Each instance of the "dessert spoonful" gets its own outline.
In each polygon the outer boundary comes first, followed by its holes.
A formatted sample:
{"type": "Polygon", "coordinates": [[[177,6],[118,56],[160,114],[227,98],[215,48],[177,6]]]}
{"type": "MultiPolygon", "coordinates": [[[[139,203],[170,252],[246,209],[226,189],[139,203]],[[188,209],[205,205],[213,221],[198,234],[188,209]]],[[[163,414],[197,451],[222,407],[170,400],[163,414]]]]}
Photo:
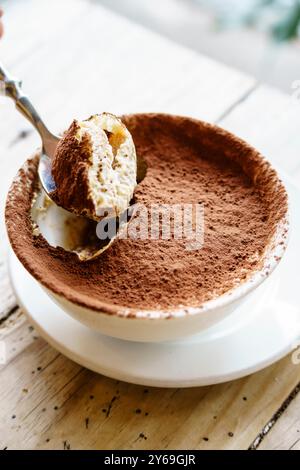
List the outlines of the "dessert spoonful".
{"type": "Polygon", "coordinates": [[[135,147],[131,134],[119,118],[109,113],[103,113],[92,116],[88,119],[83,121],[74,120],[57,145],[52,163],[52,174],[56,187],[50,194],[55,203],[75,214],[97,221],[107,217],[118,217],[129,208],[137,182],[137,163],[135,147]]]}

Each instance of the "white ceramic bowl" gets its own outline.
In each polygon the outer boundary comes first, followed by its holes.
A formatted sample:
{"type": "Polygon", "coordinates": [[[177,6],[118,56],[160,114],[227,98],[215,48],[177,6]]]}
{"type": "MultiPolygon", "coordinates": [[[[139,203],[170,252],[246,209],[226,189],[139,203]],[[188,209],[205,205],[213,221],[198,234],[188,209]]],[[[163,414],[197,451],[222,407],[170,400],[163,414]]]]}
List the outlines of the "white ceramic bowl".
{"type": "MultiPolygon", "coordinates": [[[[233,289],[224,294],[206,302],[195,308],[188,307],[175,310],[171,312],[141,310],[132,312],[124,310],[118,311],[117,307],[103,304],[105,308],[88,308],[80,302],[71,300],[58,293],[53,282],[51,286],[44,280],[36,268],[32,266],[32,258],[23,250],[21,237],[18,233],[24,222],[24,215],[20,209],[15,209],[19,195],[27,186],[23,183],[24,189],[18,187],[19,182],[14,181],[8,197],[6,215],[8,234],[14,251],[27,270],[36,278],[45,289],[48,295],[66,312],[71,316],[88,327],[107,335],[131,341],[153,342],[175,340],[196,334],[222,320],[246,300],[251,302],[251,294],[272,272],[284,254],[288,238],[288,204],[276,223],[276,229],[262,257],[262,267],[257,271],[253,271],[246,281],[242,282],[233,289]],[[16,215],[15,220],[11,220],[13,210],[16,215]]],[[[62,228],[64,225],[65,211],[55,206],[49,210],[36,212],[34,216],[43,236],[50,244],[64,246],[63,241],[64,236],[62,228]]],[[[254,152],[257,158],[258,153],[244,142],[222,129],[198,122],[213,135],[214,132],[218,134],[218,138],[228,139],[239,148],[245,148],[249,153],[254,152]]],[[[277,174],[263,158],[259,156],[264,162],[264,171],[271,175],[274,186],[274,196],[279,187],[283,190],[283,186],[277,174]]]]}
{"type": "MultiPolygon", "coordinates": [[[[240,297],[234,292],[230,298],[217,302],[201,309],[195,309],[193,312],[187,313],[182,312],[175,316],[168,318],[164,317],[158,313],[156,318],[151,311],[151,317],[143,316],[129,317],[106,314],[86,308],[69,301],[65,298],[58,295],[44,287],[44,289],[50,298],[69,315],[88,327],[105,335],[125,340],[141,342],[158,342],[180,340],[190,336],[196,335],[222,320],[234,311],[245,301],[249,302],[249,306],[256,302],[256,291],[241,293],[240,297]]],[[[255,287],[251,285],[250,289],[255,287]]]]}

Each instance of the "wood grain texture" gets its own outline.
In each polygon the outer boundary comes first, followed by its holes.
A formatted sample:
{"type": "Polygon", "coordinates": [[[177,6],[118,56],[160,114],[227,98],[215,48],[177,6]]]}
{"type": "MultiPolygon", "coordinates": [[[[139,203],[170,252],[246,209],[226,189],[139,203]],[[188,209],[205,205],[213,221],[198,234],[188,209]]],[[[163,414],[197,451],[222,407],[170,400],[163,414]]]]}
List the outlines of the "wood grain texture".
{"type": "MultiPolygon", "coordinates": [[[[259,447],[260,450],[300,450],[300,393],[299,395],[300,387],[300,383],[291,394],[287,402],[283,404],[283,409],[277,413],[277,420],[261,443],[259,447]]],[[[300,367],[298,363],[297,367],[300,367]]]]}
{"type": "MultiPolygon", "coordinates": [[[[0,261],[0,297],[1,301],[0,314],[0,326],[5,320],[9,315],[12,310],[16,307],[16,302],[15,298],[7,272],[7,268],[5,256],[5,250],[3,250],[2,255],[0,261]]],[[[3,241],[2,245],[6,246],[6,242],[3,241]]]]}
{"type": "Polygon", "coordinates": [[[128,384],[109,379],[84,369],[59,354],[42,340],[21,316],[17,316],[15,321],[3,331],[2,335],[6,340],[9,363],[2,367],[1,378],[0,401],[6,405],[0,409],[0,442],[2,447],[27,449],[52,448],[63,449],[66,445],[73,449],[86,448],[90,449],[155,448],[243,449],[247,448],[258,432],[279,407],[282,397],[287,395],[297,379],[289,357],[261,372],[240,380],[216,386],[188,389],[170,389],[148,388],[128,384]]]}
{"type": "Polygon", "coordinates": [[[284,170],[292,176],[300,174],[300,134],[299,130],[300,112],[300,101],[296,101],[290,96],[284,94],[276,89],[262,85],[260,85],[244,100],[239,103],[221,122],[221,125],[227,129],[232,131],[253,145],[259,150],[272,162],[284,170]]]}
{"type": "MultiPolygon", "coordinates": [[[[211,121],[216,121],[250,141],[275,161],[281,160],[285,169],[296,171],[300,145],[295,123],[299,116],[295,109],[291,111],[287,104],[287,97],[265,87],[259,87],[251,93],[256,81],[215,62],[179,47],[101,8],[94,2],[65,0],[61,2],[39,2],[35,0],[19,1],[7,12],[7,34],[2,46],[2,58],[24,81],[24,85],[54,131],[65,128],[74,116],[84,117],[106,109],[116,113],[143,111],[160,111],[191,115],[211,121]],[[24,15],[33,8],[36,13],[24,23],[24,15]],[[55,8],[61,8],[57,16],[55,8]]],[[[0,258],[0,339],[5,341],[8,362],[0,367],[0,448],[19,449],[55,448],[60,449],[138,449],[198,448],[241,449],[248,448],[300,380],[300,369],[292,364],[290,357],[258,373],[240,380],[216,386],[182,390],[148,388],[117,382],[84,369],[58,353],[37,335],[17,306],[9,283],[2,248],[0,258]]],[[[15,112],[11,103],[0,98],[0,176],[2,213],[6,190],[18,167],[39,142],[35,132],[21,134],[31,128],[15,112]]],[[[267,437],[260,445],[274,446],[281,442],[275,432],[284,414],[273,427],[274,442],[267,444],[267,437]]],[[[2,247],[6,244],[3,222],[0,231],[2,247]]]]}

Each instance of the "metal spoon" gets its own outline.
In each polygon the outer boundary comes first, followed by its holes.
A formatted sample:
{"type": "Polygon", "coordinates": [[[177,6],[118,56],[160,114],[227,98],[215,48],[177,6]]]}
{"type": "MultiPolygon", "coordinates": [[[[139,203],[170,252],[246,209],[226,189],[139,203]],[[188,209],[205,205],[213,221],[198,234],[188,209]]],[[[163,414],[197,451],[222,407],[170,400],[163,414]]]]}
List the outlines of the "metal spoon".
{"type": "MultiPolygon", "coordinates": [[[[0,62],[0,90],[4,92],[5,95],[13,99],[16,105],[16,108],[29,120],[39,133],[42,140],[42,150],[38,167],[38,173],[41,184],[47,196],[51,199],[51,192],[55,190],[56,186],[52,176],[51,166],[55,151],[60,138],[50,132],[42,120],[27,96],[23,92],[21,86],[22,82],[12,77],[4,68],[0,62]]],[[[147,168],[147,166],[143,158],[140,156],[137,160],[137,183],[141,182],[145,176],[147,168]]]]}
{"type": "Polygon", "coordinates": [[[9,74],[0,63],[0,88],[3,94],[14,100],[17,109],[28,119],[38,132],[40,134],[42,141],[42,150],[39,162],[38,171],[39,178],[42,186],[47,195],[51,198],[50,193],[54,190],[56,186],[51,174],[51,165],[55,150],[60,139],[55,135],[50,132],[42,120],[27,96],[23,92],[21,86],[21,81],[16,79],[9,74]]]}

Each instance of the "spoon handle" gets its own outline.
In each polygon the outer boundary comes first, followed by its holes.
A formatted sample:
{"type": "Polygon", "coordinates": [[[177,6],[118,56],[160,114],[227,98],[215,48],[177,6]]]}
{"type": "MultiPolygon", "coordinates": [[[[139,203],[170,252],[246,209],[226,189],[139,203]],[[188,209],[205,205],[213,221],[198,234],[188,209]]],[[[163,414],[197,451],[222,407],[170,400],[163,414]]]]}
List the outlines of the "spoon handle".
{"type": "Polygon", "coordinates": [[[38,113],[32,104],[29,99],[23,92],[21,86],[21,81],[12,77],[12,75],[5,70],[5,69],[0,62],[0,89],[1,93],[9,97],[14,100],[16,107],[21,114],[29,120],[39,133],[44,143],[46,141],[53,136],[52,135],[43,122],[38,113]]]}

